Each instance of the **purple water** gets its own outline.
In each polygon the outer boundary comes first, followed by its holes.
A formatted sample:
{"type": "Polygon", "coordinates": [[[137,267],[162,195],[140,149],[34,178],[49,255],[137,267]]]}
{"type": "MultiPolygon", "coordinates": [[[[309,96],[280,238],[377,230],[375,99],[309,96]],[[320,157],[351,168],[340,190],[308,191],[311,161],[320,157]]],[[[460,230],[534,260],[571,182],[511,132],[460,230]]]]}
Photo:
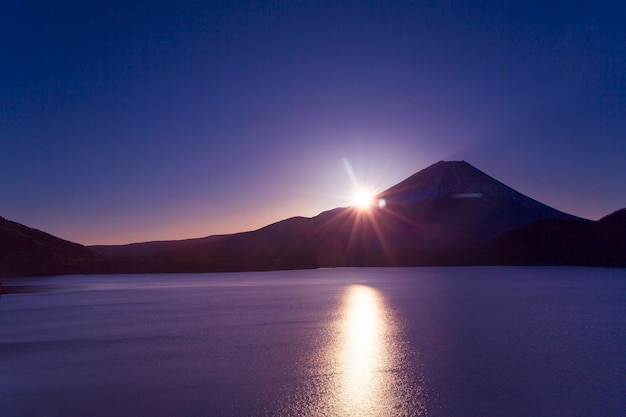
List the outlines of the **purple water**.
{"type": "Polygon", "coordinates": [[[466,268],[365,268],[253,273],[169,275],[79,276],[4,280],[4,285],[27,284],[43,292],[2,295],[0,301],[0,416],[268,416],[281,415],[334,416],[621,416],[626,408],[626,269],[470,267],[466,268]]]}

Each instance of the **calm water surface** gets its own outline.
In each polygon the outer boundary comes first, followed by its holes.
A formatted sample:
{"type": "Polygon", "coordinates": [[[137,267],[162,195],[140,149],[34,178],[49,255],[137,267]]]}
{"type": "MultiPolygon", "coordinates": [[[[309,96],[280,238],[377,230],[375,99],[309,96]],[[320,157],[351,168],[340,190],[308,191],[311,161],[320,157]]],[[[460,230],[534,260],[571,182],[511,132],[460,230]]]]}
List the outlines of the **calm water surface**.
{"type": "Polygon", "coordinates": [[[278,416],[626,416],[626,269],[477,267],[465,268],[330,269],[264,273],[102,276],[72,276],[4,281],[4,285],[27,283],[42,291],[0,296],[0,416],[278,416]]]}

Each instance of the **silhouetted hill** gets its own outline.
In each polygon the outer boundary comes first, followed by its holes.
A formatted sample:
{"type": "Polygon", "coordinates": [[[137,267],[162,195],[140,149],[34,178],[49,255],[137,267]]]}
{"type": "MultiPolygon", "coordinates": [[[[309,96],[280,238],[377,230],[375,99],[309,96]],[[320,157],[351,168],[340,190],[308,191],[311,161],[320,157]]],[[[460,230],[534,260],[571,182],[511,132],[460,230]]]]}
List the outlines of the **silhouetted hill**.
{"type": "Polygon", "coordinates": [[[193,239],[176,241],[150,242],[118,246],[93,246],[92,249],[114,261],[107,266],[107,272],[115,273],[122,272],[142,273],[149,272],[178,272],[271,270],[313,268],[318,266],[307,253],[300,253],[299,243],[306,234],[306,227],[302,227],[309,219],[298,217],[276,223],[255,231],[193,239]]]}
{"type": "Polygon", "coordinates": [[[57,274],[91,272],[98,268],[97,263],[102,262],[103,258],[95,252],[81,245],[58,238],[46,233],[0,217],[0,276],[23,275],[50,275],[57,274]]]}
{"type": "Polygon", "coordinates": [[[480,259],[482,263],[493,263],[511,265],[574,265],[597,266],[626,266],[626,209],[622,209],[603,218],[598,221],[590,222],[559,220],[546,220],[537,222],[520,229],[512,231],[485,244],[480,259]]]}

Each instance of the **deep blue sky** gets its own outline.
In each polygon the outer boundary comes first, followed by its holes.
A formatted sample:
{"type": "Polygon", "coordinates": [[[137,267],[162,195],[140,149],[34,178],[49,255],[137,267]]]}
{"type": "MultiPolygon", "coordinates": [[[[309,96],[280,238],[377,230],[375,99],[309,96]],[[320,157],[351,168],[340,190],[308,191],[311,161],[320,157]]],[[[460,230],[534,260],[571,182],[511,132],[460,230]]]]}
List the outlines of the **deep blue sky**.
{"type": "Polygon", "coordinates": [[[349,160],[357,179],[381,191],[438,160],[463,159],[521,192],[561,210],[594,220],[626,205],[626,7],[623,1],[386,1],[162,2],[110,1],[57,1],[4,1],[0,5],[0,215],[83,244],[122,243],[160,239],[175,239],[249,230],[295,215],[313,216],[326,209],[347,205],[351,184],[342,159],[349,160]]]}

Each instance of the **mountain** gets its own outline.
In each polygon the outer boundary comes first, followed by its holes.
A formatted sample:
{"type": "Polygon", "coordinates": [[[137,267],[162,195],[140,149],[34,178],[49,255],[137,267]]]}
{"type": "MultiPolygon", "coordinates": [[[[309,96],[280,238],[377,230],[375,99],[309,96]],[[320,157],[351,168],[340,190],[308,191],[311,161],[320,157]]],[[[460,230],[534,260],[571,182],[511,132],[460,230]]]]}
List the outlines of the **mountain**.
{"type": "Polygon", "coordinates": [[[568,220],[546,220],[537,222],[520,229],[512,231],[485,244],[482,249],[481,261],[507,265],[573,265],[596,266],[626,266],[626,209],[622,209],[594,222],[580,222],[568,220]]]}
{"type": "Polygon", "coordinates": [[[0,275],[21,275],[79,273],[159,273],[269,270],[351,266],[375,266],[533,264],[626,266],[626,209],[594,222],[566,214],[527,197],[462,161],[446,162],[441,161],[417,173],[377,195],[378,204],[366,210],[351,207],[329,210],[312,218],[296,217],[275,223],[254,231],[194,239],[86,247],[59,239],[45,233],[4,219],[0,220],[0,275]]]}
{"type": "Polygon", "coordinates": [[[574,216],[561,212],[528,197],[505,185],[463,161],[445,162],[441,161],[421,171],[383,192],[377,198],[385,200],[386,206],[400,213],[405,217],[434,229],[439,235],[450,236],[452,241],[462,243],[482,241],[542,219],[559,219],[584,220],[574,216]]]}
{"type": "Polygon", "coordinates": [[[230,271],[352,266],[429,265],[461,264],[474,262],[474,247],[480,243],[536,221],[547,219],[561,219],[581,222],[585,221],[542,204],[523,195],[492,178],[465,162],[438,162],[379,194],[375,199],[386,202],[365,212],[354,208],[336,208],[312,218],[295,217],[270,225],[256,231],[175,242],[154,242],[121,246],[98,246],[92,248],[102,255],[115,257],[122,269],[136,272],[175,271],[230,271]]]}
{"type": "Polygon", "coordinates": [[[318,262],[323,266],[411,265],[448,265],[474,263],[473,247],[507,232],[539,220],[550,219],[585,220],[556,210],[521,194],[463,161],[445,162],[441,161],[422,170],[376,196],[379,205],[365,215],[350,209],[342,214],[344,221],[331,221],[335,224],[326,230],[321,228],[314,244],[318,262]],[[350,227],[357,222],[359,227],[350,227]]]}
{"type": "Polygon", "coordinates": [[[25,275],[48,275],[74,273],[85,273],[95,271],[99,263],[104,261],[103,257],[87,247],[58,238],[46,233],[0,217],[0,276],[25,275]]]}

